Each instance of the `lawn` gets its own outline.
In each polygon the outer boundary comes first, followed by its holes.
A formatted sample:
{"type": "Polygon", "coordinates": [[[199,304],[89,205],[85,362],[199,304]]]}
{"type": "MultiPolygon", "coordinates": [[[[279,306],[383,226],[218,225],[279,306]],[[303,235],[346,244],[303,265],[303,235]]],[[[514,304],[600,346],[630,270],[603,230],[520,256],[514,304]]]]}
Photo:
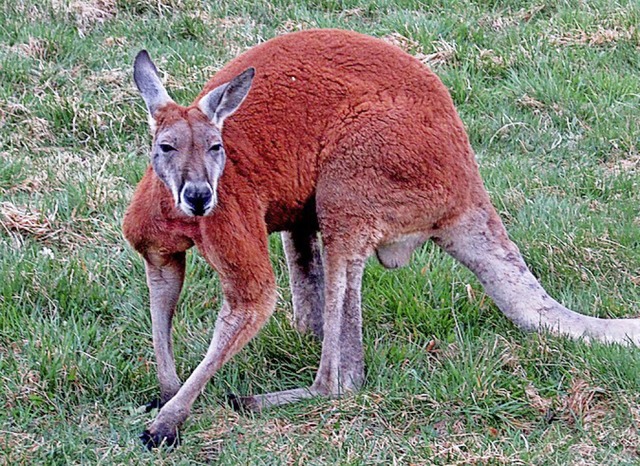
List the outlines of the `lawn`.
{"type": "MultiPolygon", "coordinates": [[[[488,190],[509,231],[532,270],[552,296],[575,310],[600,317],[640,316],[640,4],[635,0],[464,1],[460,0],[221,0],[208,2],[192,0],[14,0],[0,4],[0,464],[317,464],[638,464],[640,460],[640,355],[637,349],[569,341],[545,335],[523,333],[502,316],[470,272],[430,244],[415,253],[410,266],[392,273],[371,259],[364,276],[363,306],[367,372],[362,392],[336,400],[316,399],[255,414],[236,414],[224,404],[225,393],[258,393],[309,385],[319,361],[320,343],[293,330],[286,267],[279,236],[271,237],[272,257],[278,280],[279,299],[276,312],[262,332],[209,383],[182,430],[183,444],[173,452],[144,450],[137,436],[153,418],[142,406],[158,394],[143,264],[121,235],[122,216],[148,161],[149,134],[145,109],[131,78],[135,53],[145,47],[162,70],[168,90],[177,101],[187,105],[222,64],[256,43],[302,28],[335,27],[361,31],[399,45],[435,70],[450,90],[471,139],[488,190]]],[[[205,353],[222,296],[215,274],[195,252],[188,255],[187,282],[175,320],[175,348],[179,375],[186,378],[205,353]]]]}

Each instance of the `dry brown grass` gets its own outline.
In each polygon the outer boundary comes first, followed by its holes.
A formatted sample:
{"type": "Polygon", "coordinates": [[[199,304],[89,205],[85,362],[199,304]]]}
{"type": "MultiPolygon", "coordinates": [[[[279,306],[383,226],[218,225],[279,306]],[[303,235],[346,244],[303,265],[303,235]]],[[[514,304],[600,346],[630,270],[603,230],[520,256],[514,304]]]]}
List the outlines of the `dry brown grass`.
{"type": "Polygon", "coordinates": [[[74,0],[69,2],[68,0],[52,0],[52,6],[54,11],[61,12],[73,16],[79,33],[83,36],[96,25],[103,24],[116,16],[117,10],[117,4],[116,0],[74,0]]]}
{"type": "Polygon", "coordinates": [[[434,42],[433,46],[435,50],[431,53],[425,53],[423,48],[420,43],[399,33],[395,32],[382,37],[382,40],[400,48],[405,51],[413,55],[424,64],[432,67],[436,67],[454,61],[457,51],[456,43],[444,41],[444,39],[440,39],[434,42]]]}
{"type": "Polygon", "coordinates": [[[434,42],[435,51],[428,54],[416,54],[416,58],[428,66],[435,67],[455,61],[457,52],[457,47],[455,42],[449,42],[443,39],[439,39],[434,42]]]}
{"type": "Polygon", "coordinates": [[[564,112],[559,104],[555,103],[548,105],[532,97],[527,94],[525,94],[517,100],[517,104],[522,107],[531,109],[535,115],[539,115],[545,113],[553,112],[556,116],[562,116],[564,112]]]}
{"type": "Polygon", "coordinates": [[[45,39],[39,38],[29,37],[28,42],[24,43],[17,44],[8,48],[9,51],[18,55],[22,57],[27,57],[42,60],[46,57],[47,42],[45,39]]]}
{"type": "Polygon", "coordinates": [[[22,235],[29,236],[41,241],[49,241],[59,239],[63,230],[59,227],[55,225],[55,215],[50,214],[46,215],[41,212],[34,210],[24,206],[17,206],[10,201],[0,203],[0,225],[8,232],[16,232],[22,235]]]}
{"type": "Polygon", "coordinates": [[[516,453],[507,453],[498,438],[499,432],[494,432],[497,441],[487,443],[483,435],[471,433],[462,420],[435,423],[433,429],[441,433],[430,445],[429,455],[424,451],[424,439],[413,415],[409,415],[403,420],[386,418],[384,410],[384,394],[369,394],[326,402],[317,407],[312,407],[292,420],[278,419],[254,420],[222,408],[217,412],[211,429],[200,434],[205,446],[202,451],[201,460],[210,462],[215,460],[227,441],[232,437],[238,442],[254,442],[258,439],[264,439],[265,443],[260,447],[270,452],[286,465],[326,464],[330,459],[318,454],[317,443],[346,450],[345,463],[363,461],[363,453],[367,454],[367,464],[396,464],[429,465],[434,463],[447,465],[482,464],[525,464],[516,453]],[[305,442],[300,442],[300,438],[307,438],[316,448],[305,448],[305,442]],[[366,453],[361,445],[368,445],[366,453]]]}
{"type": "Polygon", "coordinates": [[[311,29],[317,26],[307,21],[303,21],[285,20],[276,30],[276,34],[280,35],[293,32],[311,29]]]}
{"type": "Polygon", "coordinates": [[[0,375],[3,391],[6,396],[4,400],[4,409],[9,409],[15,406],[16,402],[21,400],[25,400],[34,395],[43,398],[47,397],[46,391],[39,372],[30,368],[23,353],[23,348],[29,346],[40,348],[39,340],[29,341],[28,340],[17,342],[3,342],[0,346],[0,356],[5,357],[10,357],[18,364],[18,369],[15,374],[18,378],[14,377],[9,378],[7,374],[0,375]],[[17,387],[17,390],[13,390],[8,387],[17,387]]]}
{"type": "Polygon", "coordinates": [[[634,150],[626,153],[621,153],[623,152],[618,150],[614,152],[614,160],[611,161],[605,164],[605,172],[610,175],[617,176],[624,174],[634,174],[640,172],[640,153],[634,150]]]}
{"type": "MultiPolygon", "coordinates": [[[[607,402],[604,396],[600,399],[602,393],[598,387],[594,387],[582,381],[572,384],[571,392],[566,400],[567,406],[571,406],[570,411],[571,415],[578,415],[575,420],[580,422],[584,433],[579,441],[569,446],[569,451],[574,453],[575,464],[594,466],[603,464],[601,458],[602,450],[605,446],[610,452],[607,456],[607,464],[636,464],[640,459],[640,438],[637,420],[637,409],[634,404],[629,404],[629,409],[634,421],[626,428],[614,427],[611,422],[614,416],[613,408],[607,402]]],[[[626,400],[627,404],[632,400],[626,400]]],[[[565,413],[566,417],[570,413],[565,413]]]]}
{"type": "Polygon", "coordinates": [[[580,45],[597,46],[610,44],[622,41],[633,41],[638,43],[640,39],[638,31],[635,27],[623,28],[619,27],[607,28],[599,25],[594,31],[577,30],[568,32],[552,34],[549,36],[549,40],[552,45],[559,46],[567,46],[580,45]]]}
{"type": "Polygon", "coordinates": [[[500,31],[520,25],[524,23],[527,23],[536,17],[541,12],[545,9],[546,5],[535,5],[527,9],[521,9],[516,12],[507,11],[505,14],[498,16],[487,16],[480,20],[480,24],[483,26],[488,27],[496,31],[500,31]]]}
{"type": "MultiPolygon", "coordinates": [[[[4,373],[0,375],[0,392],[3,396],[0,400],[0,405],[3,410],[8,411],[20,405],[36,399],[50,402],[45,385],[40,376],[40,372],[29,366],[28,360],[22,349],[29,346],[39,346],[39,340],[29,341],[11,342],[5,341],[0,344],[0,357],[11,359],[17,364],[17,370],[10,374],[4,373]]],[[[8,465],[19,464],[20,459],[33,454],[43,446],[43,440],[38,438],[34,433],[26,433],[17,428],[12,424],[0,426],[0,451],[9,452],[8,458],[0,455],[0,465],[8,465]]]]}
{"type": "Polygon", "coordinates": [[[223,30],[227,31],[241,29],[250,29],[255,28],[256,24],[255,20],[246,17],[240,16],[227,16],[229,17],[217,18],[212,22],[218,27],[223,30]]]}
{"type": "Polygon", "coordinates": [[[44,446],[45,441],[32,433],[20,432],[14,432],[7,430],[0,430],[0,450],[9,454],[5,457],[0,457],[0,465],[5,466],[13,466],[17,464],[24,464],[25,457],[32,457],[38,450],[44,446]]]}
{"type": "Polygon", "coordinates": [[[10,132],[9,136],[4,142],[5,146],[10,146],[23,148],[31,150],[39,145],[43,143],[51,143],[54,137],[50,122],[44,118],[36,116],[32,110],[21,102],[0,100],[0,120],[1,126],[12,124],[17,130],[10,132]]]}
{"type": "Polygon", "coordinates": [[[606,399],[609,398],[605,389],[598,386],[593,386],[587,379],[589,374],[585,374],[586,378],[578,376],[573,379],[569,388],[567,396],[562,400],[562,410],[564,419],[567,424],[571,426],[580,423],[586,430],[595,425],[601,424],[610,412],[610,408],[607,406],[606,399]]]}
{"type": "MultiPolygon", "coordinates": [[[[529,463],[510,447],[513,433],[488,426],[485,433],[477,432],[477,426],[471,428],[464,419],[452,417],[433,422],[432,429],[438,434],[428,442],[429,449],[425,450],[425,440],[417,423],[418,412],[407,412],[405,417],[387,418],[385,414],[385,395],[377,393],[368,393],[340,400],[326,401],[290,419],[284,418],[263,419],[244,416],[227,409],[216,410],[211,429],[201,432],[200,437],[204,444],[200,459],[208,462],[215,461],[227,442],[257,443],[287,465],[322,464],[328,460],[318,455],[317,444],[346,449],[345,461],[361,462],[365,451],[351,445],[367,445],[367,464],[457,465],[486,464],[520,465],[529,463]],[[315,448],[306,448],[304,438],[315,448]]],[[[543,448],[550,454],[556,449],[564,449],[571,453],[571,464],[595,465],[599,464],[602,445],[606,443],[619,449],[610,453],[611,461],[625,462],[632,458],[639,458],[637,425],[640,420],[640,412],[631,399],[626,401],[631,407],[634,423],[622,432],[607,423],[614,415],[613,407],[608,401],[612,394],[588,381],[589,375],[585,374],[585,378],[578,377],[572,382],[566,395],[556,400],[542,397],[531,383],[525,390],[527,398],[531,404],[549,424],[539,445],[533,444],[526,448],[532,451],[543,448]],[[560,425],[584,430],[585,434],[578,443],[573,436],[558,435],[560,425]],[[555,408],[557,416],[548,417],[555,408]]],[[[518,427],[525,442],[527,435],[536,425],[518,427]]],[[[414,409],[423,411],[431,409],[422,397],[414,409]]]]}
{"type": "Polygon", "coordinates": [[[36,173],[34,174],[30,174],[23,180],[14,184],[14,185],[5,192],[9,193],[20,193],[33,194],[38,193],[43,191],[47,178],[46,173],[36,173]]]}
{"type": "Polygon", "coordinates": [[[497,54],[494,50],[490,49],[480,49],[478,54],[480,61],[496,66],[503,66],[508,63],[503,57],[497,54]]]}
{"type": "Polygon", "coordinates": [[[386,35],[381,38],[384,41],[402,49],[403,50],[410,53],[418,51],[422,53],[422,48],[420,45],[420,43],[415,40],[409,38],[397,32],[393,32],[393,33],[386,35]]]}
{"type": "MultiPolygon", "coordinates": [[[[19,247],[23,244],[25,238],[31,238],[46,245],[55,245],[70,249],[75,249],[87,244],[90,240],[82,230],[59,222],[55,211],[43,212],[33,207],[15,204],[9,201],[0,203],[0,227],[12,236],[15,245],[19,247]]],[[[90,220],[77,219],[73,221],[79,225],[90,220]]]]}

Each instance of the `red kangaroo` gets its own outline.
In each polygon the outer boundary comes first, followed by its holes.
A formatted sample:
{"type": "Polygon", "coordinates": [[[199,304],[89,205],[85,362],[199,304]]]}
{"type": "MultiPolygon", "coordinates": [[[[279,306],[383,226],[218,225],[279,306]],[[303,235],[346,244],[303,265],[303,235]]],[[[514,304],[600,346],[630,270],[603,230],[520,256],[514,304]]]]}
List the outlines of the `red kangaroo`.
{"type": "Polygon", "coordinates": [[[252,339],[275,309],[276,285],[268,253],[268,234],[282,232],[293,297],[294,323],[298,330],[312,332],[322,339],[322,354],[315,382],[309,387],[234,399],[237,406],[255,410],[320,395],[336,396],[360,388],[364,378],[361,307],[361,281],[366,258],[375,252],[382,265],[393,268],[407,264],[414,249],[430,239],[473,272],[503,313],[523,330],[542,330],[579,339],[640,345],[640,319],[601,319],[574,313],[551,298],[529,271],[517,247],[510,241],[482,183],[472,149],[448,91],[436,75],[416,59],[385,42],[356,33],[336,30],[311,30],[282,36],[253,47],[222,68],[207,84],[191,106],[183,107],[170,100],[146,51],[141,51],[135,59],[134,78],[149,111],[153,137],[150,165],[139,184],[124,220],[124,236],[144,258],[150,297],[153,339],[161,394],[159,414],[141,438],[149,448],[163,443],[172,445],[198,394],[219,368],[252,339]],[[171,340],[171,322],[185,276],[185,251],[194,245],[219,275],[225,297],[204,359],[182,385],[176,372],[171,340]]]}

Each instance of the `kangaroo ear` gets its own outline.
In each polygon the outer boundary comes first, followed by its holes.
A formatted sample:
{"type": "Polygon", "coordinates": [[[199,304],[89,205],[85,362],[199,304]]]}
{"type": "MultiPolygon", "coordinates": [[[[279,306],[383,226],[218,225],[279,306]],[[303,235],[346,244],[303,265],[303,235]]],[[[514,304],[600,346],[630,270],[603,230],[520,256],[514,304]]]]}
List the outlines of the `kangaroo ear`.
{"type": "Polygon", "coordinates": [[[255,68],[249,68],[235,77],[230,81],[214,89],[205,95],[200,101],[198,105],[201,111],[210,118],[217,127],[221,128],[224,121],[227,117],[234,113],[244,100],[250,89],[255,72],[255,68]]]}
{"type": "Polygon", "coordinates": [[[134,80],[148,109],[150,117],[153,118],[157,109],[172,101],[165,89],[159,77],[158,72],[149,55],[146,50],[142,50],[137,54],[134,64],[134,80]]]}

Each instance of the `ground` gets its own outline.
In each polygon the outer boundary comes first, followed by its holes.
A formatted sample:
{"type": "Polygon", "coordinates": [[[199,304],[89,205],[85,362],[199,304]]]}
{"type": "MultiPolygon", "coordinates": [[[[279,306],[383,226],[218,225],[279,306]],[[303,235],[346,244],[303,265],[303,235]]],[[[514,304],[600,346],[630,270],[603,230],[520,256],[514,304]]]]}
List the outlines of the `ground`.
{"type": "MultiPolygon", "coordinates": [[[[329,0],[265,1],[126,0],[48,1],[21,0],[0,5],[0,464],[175,464],[637,464],[640,460],[638,442],[640,366],[637,349],[576,342],[518,331],[499,312],[470,273],[430,244],[415,254],[410,267],[391,273],[372,261],[364,277],[364,310],[367,375],[363,391],[340,400],[314,400],[257,414],[236,414],[223,403],[225,393],[256,393],[309,385],[321,351],[316,340],[293,331],[286,270],[279,237],[271,241],[280,294],[276,313],[260,335],[218,374],[197,402],[182,432],[182,445],[174,451],[145,452],[137,437],[152,418],[141,406],[158,394],[142,261],[122,239],[120,226],[124,210],[146,165],[149,137],[144,106],[132,82],[132,58],[146,47],[161,69],[171,96],[186,105],[211,75],[231,58],[252,45],[286,32],[313,27],[340,27],[368,33],[400,46],[434,69],[449,88],[471,138],[486,186],[510,233],[546,289],[564,304],[586,314],[607,317],[640,315],[639,113],[640,95],[640,4],[636,1],[593,1],[329,0]]],[[[221,298],[216,276],[196,253],[188,258],[187,284],[176,320],[175,344],[179,374],[185,378],[205,352],[221,298]]]]}

